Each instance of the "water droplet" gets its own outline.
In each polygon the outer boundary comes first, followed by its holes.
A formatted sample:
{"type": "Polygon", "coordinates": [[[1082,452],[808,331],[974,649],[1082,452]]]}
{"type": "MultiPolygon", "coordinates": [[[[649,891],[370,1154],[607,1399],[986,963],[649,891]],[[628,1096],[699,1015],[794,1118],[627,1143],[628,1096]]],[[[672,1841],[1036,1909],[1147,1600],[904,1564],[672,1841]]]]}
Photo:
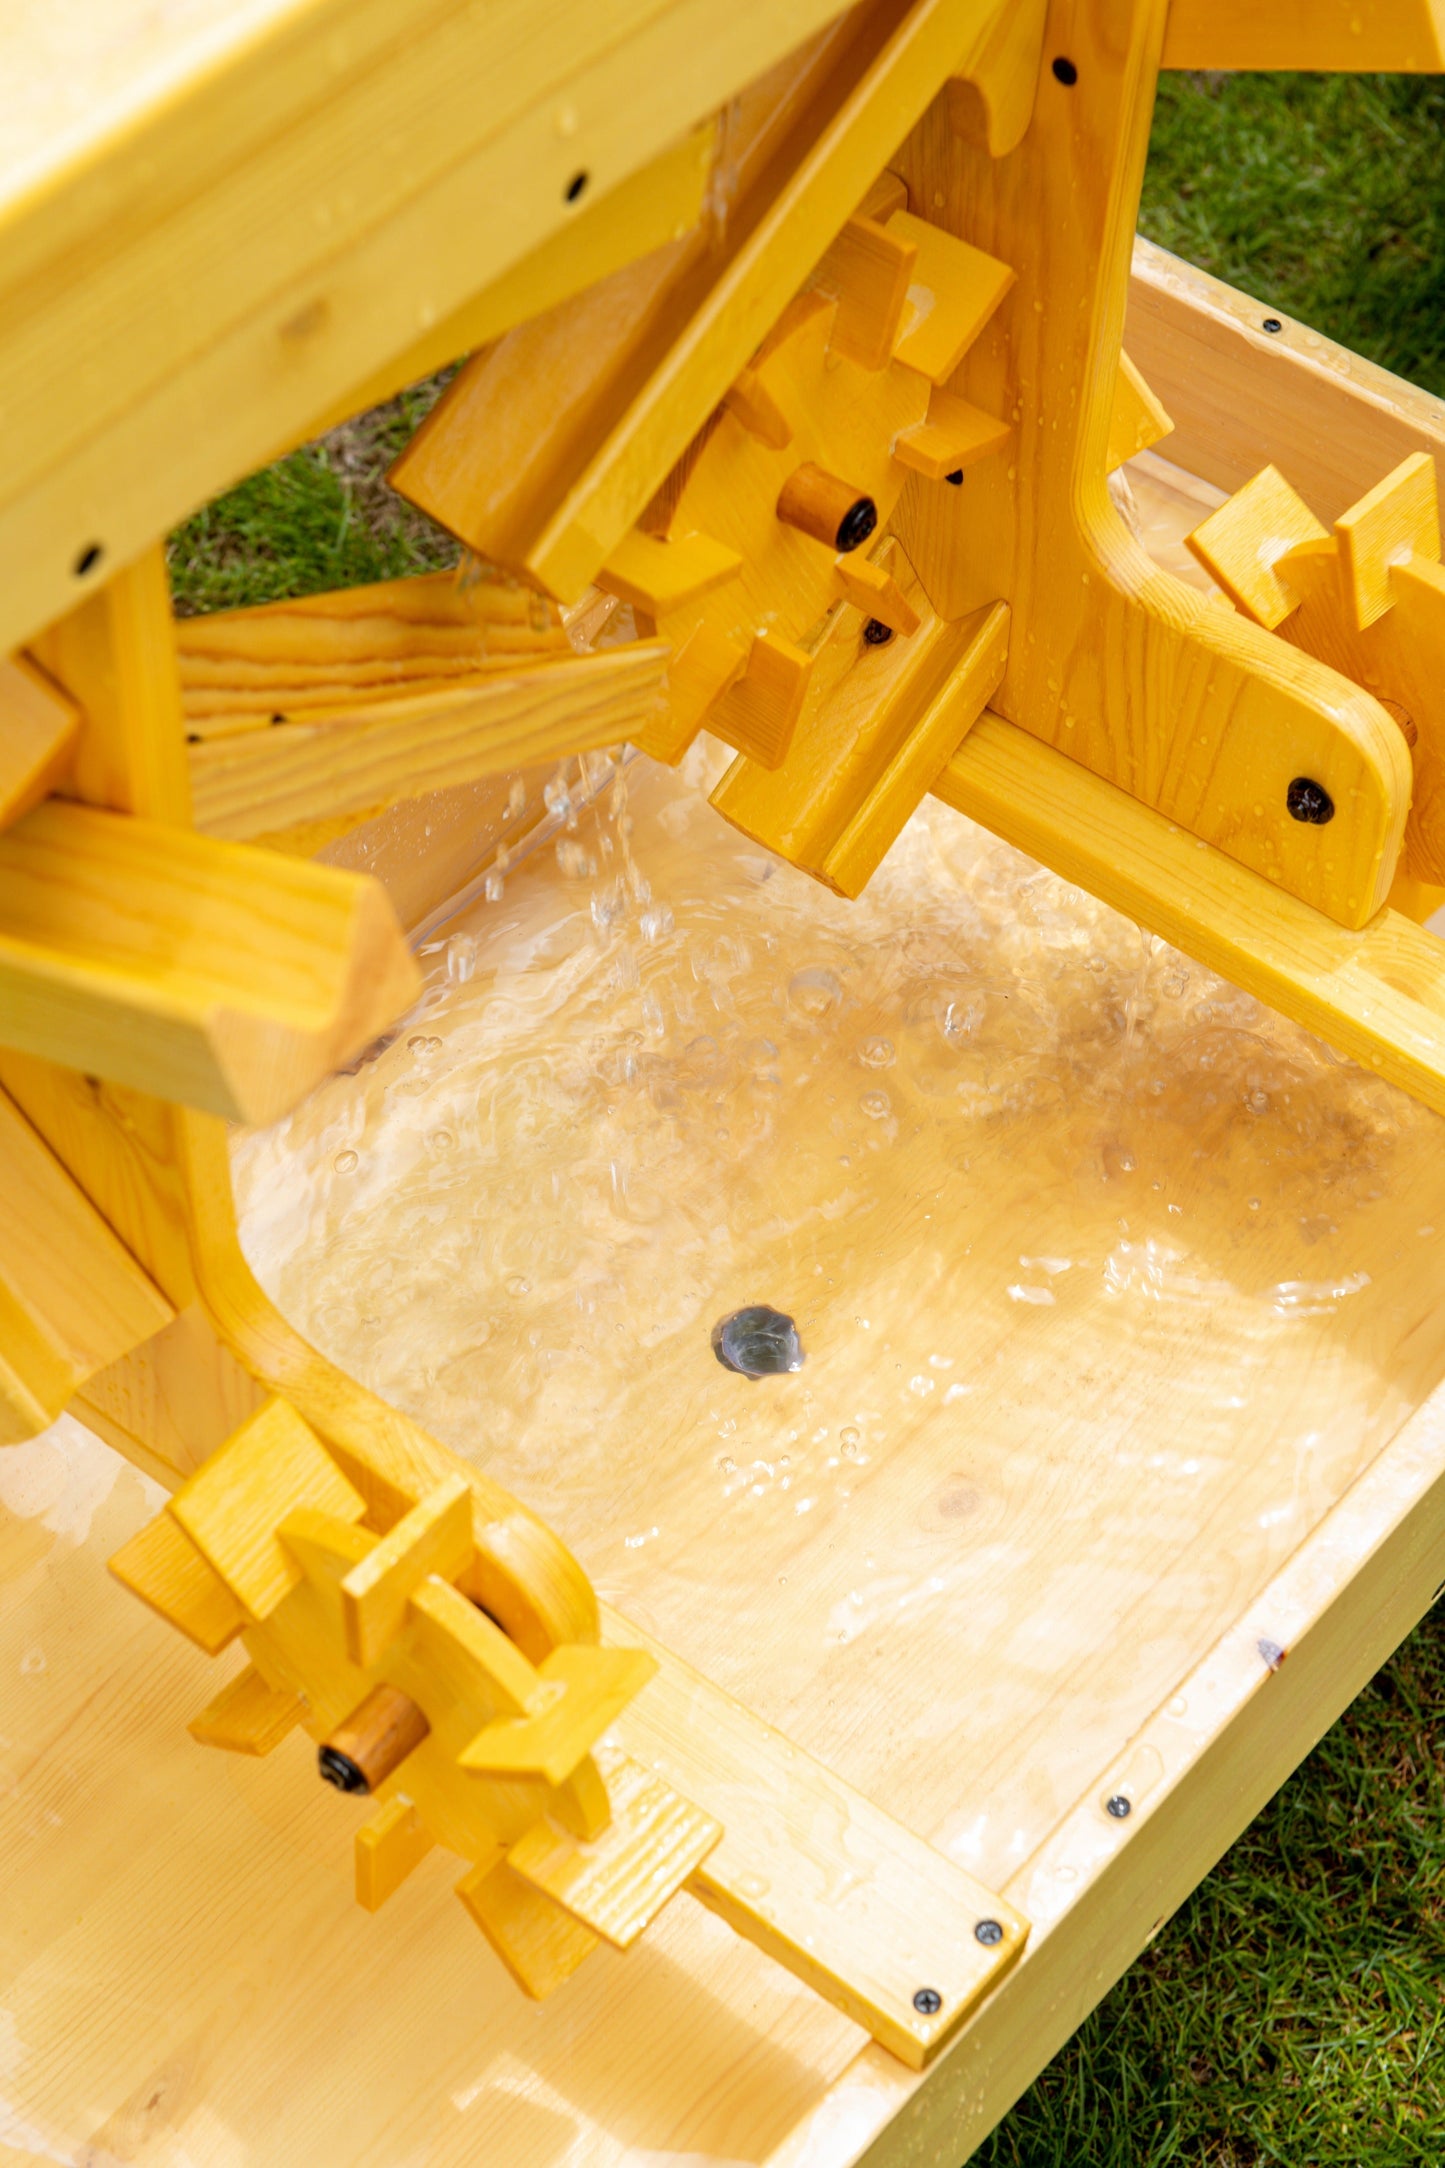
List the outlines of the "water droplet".
{"type": "Polygon", "coordinates": [[[531,1290],[531,1283],[522,1273],[512,1273],[505,1278],[504,1285],[507,1294],[515,1299],[526,1296],[531,1290]]]}
{"type": "Polygon", "coordinates": [[[564,876],[573,879],[595,875],[597,869],[596,864],[580,843],[568,836],[558,839],[555,851],[557,863],[564,876]]]}
{"type": "Polygon", "coordinates": [[[710,1341],[721,1365],[751,1379],[800,1371],[805,1358],[794,1319],[766,1305],[752,1305],[731,1314],[714,1326],[710,1341]]]}
{"type": "MultiPolygon", "coordinates": [[[[446,952],[446,971],[449,981],[459,984],[469,982],[475,973],[477,958],[477,942],[473,935],[463,933],[454,935],[448,942],[446,952]]],[[[493,877],[488,876],[488,888],[493,877]]]]}
{"type": "Polygon", "coordinates": [[[526,786],[520,777],[514,777],[509,787],[507,810],[508,817],[515,820],[520,817],[525,808],[527,800],[526,786]]]}
{"type": "Polygon", "coordinates": [[[863,1065],[872,1068],[882,1068],[892,1065],[895,1060],[895,1047],[890,1039],[880,1036],[873,1036],[864,1039],[858,1047],[858,1058],[863,1065]]]}
{"type": "Polygon", "coordinates": [[[484,897],[487,903],[495,904],[503,900],[505,885],[503,874],[494,867],[485,877],[484,886],[484,897]]]}
{"type": "Polygon", "coordinates": [[[845,1426],[839,1433],[840,1450],[843,1457],[854,1461],[858,1456],[861,1443],[860,1431],[854,1426],[845,1426]]]}
{"type": "Polygon", "coordinates": [[[349,1175],[355,1171],[359,1163],[359,1157],[355,1150],[346,1149],[336,1155],[333,1163],[336,1173],[343,1175],[349,1175]]]}
{"type": "Polygon", "coordinates": [[[444,1127],[439,1127],[428,1134],[427,1141],[428,1147],[435,1155],[444,1155],[453,1149],[456,1141],[453,1132],[444,1127]]]}
{"type": "Polygon", "coordinates": [[[825,967],[815,966],[802,969],[791,976],[787,991],[789,1005],[799,1016],[814,1022],[821,1022],[837,1008],[842,998],[842,985],[834,973],[825,967]]]}
{"type": "Polygon", "coordinates": [[[674,931],[674,914],[669,906],[654,906],[644,911],[639,918],[639,931],[645,942],[653,946],[674,931]]]}
{"type": "Polygon", "coordinates": [[[572,800],[564,774],[560,774],[544,787],[544,801],[548,810],[554,817],[565,820],[572,811],[572,800]]]}
{"type": "Polygon", "coordinates": [[[871,1119],[885,1119],[891,1112],[891,1100],[887,1092],[880,1089],[867,1092],[862,1095],[859,1102],[862,1111],[871,1119]]]}

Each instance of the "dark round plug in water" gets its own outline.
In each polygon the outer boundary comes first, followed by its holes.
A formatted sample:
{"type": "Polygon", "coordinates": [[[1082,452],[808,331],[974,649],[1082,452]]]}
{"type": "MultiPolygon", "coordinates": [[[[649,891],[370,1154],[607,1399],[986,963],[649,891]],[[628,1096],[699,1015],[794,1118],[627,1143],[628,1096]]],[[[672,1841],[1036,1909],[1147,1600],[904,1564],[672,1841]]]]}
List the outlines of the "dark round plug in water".
{"type": "Polygon", "coordinates": [[[795,1372],[802,1368],[805,1358],[797,1328],[792,1318],[765,1305],[747,1306],[721,1320],[712,1330],[711,1343],[720,1363],[736,1373],[751,1378],[795,1372]]]}
{"type": "Polygon", "coordinates": [[[1297,777],[1289,783],[1287,791],[1287,810],[1295,821],[1316,825],[1325,825],[1333,818],[1335,810],[1334,802],[1326,789],[1315,780],[1305,777],[1297,777]]]}

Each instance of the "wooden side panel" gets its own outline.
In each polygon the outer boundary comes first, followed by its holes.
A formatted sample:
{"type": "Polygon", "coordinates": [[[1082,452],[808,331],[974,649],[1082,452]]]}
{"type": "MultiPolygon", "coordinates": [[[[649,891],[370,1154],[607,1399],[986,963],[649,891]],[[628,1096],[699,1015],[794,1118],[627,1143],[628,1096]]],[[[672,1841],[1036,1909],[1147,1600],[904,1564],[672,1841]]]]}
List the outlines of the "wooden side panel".
{"type": "Polygon", "coordinates": [[[1437,72],[1445,68],[1445,9],[1440,0],[1270,0],[1270,5],[1255,5],[1252,0],[1172,0],[1161,66],[1168,69],[1209,70],[1283,70],[1361,72],[1437,72]]]}

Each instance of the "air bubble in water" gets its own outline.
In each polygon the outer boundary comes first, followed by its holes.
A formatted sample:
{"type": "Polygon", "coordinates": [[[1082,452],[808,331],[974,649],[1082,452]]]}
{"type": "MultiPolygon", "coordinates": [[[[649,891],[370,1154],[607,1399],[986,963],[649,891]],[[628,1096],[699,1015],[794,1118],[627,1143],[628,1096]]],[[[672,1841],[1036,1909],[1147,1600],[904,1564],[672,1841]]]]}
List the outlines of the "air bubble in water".
{"type": "Polygon", "coordinates": [[[355,1171],[359,1163],[359,1156],[354,1150],[346,1149],[336,1155],[333,1163],[336,1173],[343,1175],[349,1175],[355,1171]]]}
{"type": "Polygon", "coordinates": [[[852,1461],[858,1457],[861,1441],[860,1431],[854,1426],[845,1426],[839,1433],[840,1450],[843,1457],[852,1461]]]}
{"type": "Polygon", "coordinates": [[[862,1041],[858,1049],[858,1058],[863,1065],[872,1068],[882,1068],[892,1065],[895,1059],[895,1047],[890,1039],[880,1036],[870,1036],[862,1041]]]}
{"type": "Polygon", "coordinates": [[[443,1155],[451,1151],[455,1144],[455,1136],[449,1129],[442,1127],[429,1133],[427,1143],[432,1152],[438,1155],[443,1155]]]}
{"type": "Polygon", "coordinates": [[[558,840],[555,854],[560,871],[568,878],[578,878],[596,874],[596,865],[581,844],[572,839],[564,837],[558,840]]]}
{"type": "Polygon", "coordinates": [[[652,945],[662,940],[674,930],[674,914],[669,906],[652,906],[642,913],[638,922],[640,932],[645,942],[652,945]]]}
{"type": "Polygon", "coordinates": [[[791,976],[787,991],[789,1005],[798,1015],[814,1022],[822,1021],[836,1009],[841,1001],[843,989],[836,975],[826,967],[816,966],[802,969],[791,976]]]}
{"type": "Polygon", "coordinates": [[[859,1103],[862,1110],[870,1119],[884,1119],[891,1113],[891,1101],[888,1093],[882,1090],[874,1090],[864,1093],[861,1097],[859,1103]]]}
{"type": "Polygon", "coordinates": [[[520,817],[525,808],[527,800],[526,786],[520,777],[514,777],[511,782],[508,796],[507,811],[509,819],[516,819],[520,817]]]}
{"type": "Polygon", "coordinates": [[[502,873],[494,867],[487,875],[484,882],[484,898],[489,903],[497,903],[503,899],[505,883],[502,873]]]}
{"type": "MultiPolygon", "coordinates": [[[[460,984],[470,981],[474,975],[477,961],[477,943],[475,937],[465,932],[451,936],[447,944],[446,955],[446,971],[449,982],[460,984]]],[[[496,876],[488,875],[488,900],[493,900],[490,895],[491,882],[496,876]]]]}
{"type": "Polygon", "coordinates": [[[514,1273],[507,1276],[504,1282],[505,1289],[508,1295],[514,1298],[520,1298],[530,1293],[530,1282],[524,1274],[514,1273]]]}
{"type": "Polygon", "coordinates": [[[560,774],[544,787],[544,801],[549,812],[555,817],[565,820],[572,813],[572,802],[570,792],[564,775],[560,774]]]}

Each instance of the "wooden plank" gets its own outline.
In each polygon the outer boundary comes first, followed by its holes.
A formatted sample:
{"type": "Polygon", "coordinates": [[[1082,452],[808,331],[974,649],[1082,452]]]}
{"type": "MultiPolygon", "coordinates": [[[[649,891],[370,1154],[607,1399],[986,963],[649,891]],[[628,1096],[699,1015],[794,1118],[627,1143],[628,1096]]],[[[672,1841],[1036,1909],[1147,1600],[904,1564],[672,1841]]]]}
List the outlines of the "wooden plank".
{"type": "Polygon", "coordinates": [[[832,339],[833,346],[867,368],[878,369],[887,366],[907,300],[917,258],[917,242],[892,233],[875,219],[855,215],[845,223],[819,262],[810,282],[817,290],[837,300],[838,312],[832,339]]]}
{"type": "Polygon", "coordinates": [[[535,593],[491,571],[470,581],[463,572],[439,572],[177,621],[175,633],[185,727],[191,741],[305,717],[312,710],[353,709],[492,673],[513,672],[525,663],[568,657],[573,651],[557,611],[535,593]]]}
{"type": "Polygon", "coordinates": [[[598,1754],[612,1813],[608,1825],[596,1839],[585,1843],[549,1823],[539,1822],[506,1854],[510,1867],[616,1949],[629,1949],[669,1898],[681,1888],[723,1836],[720,1826],[639,1765],[612,1749],[598,1754]]]}
{"type": "MultiPolygon", "coordinates": [[[[590,378],[581,416],[568,382],[587,355],[586,311],[537,332],[535,371],[508,342],[450,387],[392,473],[397,487],[489,557],[529,572],[548,591],[568,600],[579,594],[646,505],[709,412],[716,406],[904,134],[997,8],[987,0],[919,0],[910,9],[887,1],[855,18],[792,118],[786,141],[760,168],[754,186],[735,199],[721,245],[658,276],[633,306],[639,331],[616,374],[590,378]],[[526,461],[508,466],[505,492],[498,488],[495,433],[505,407],[508,439],[526,461]],[[539,412],[519,427],[513,394],[531,375],[539,412]]],[[[599,292],[586,308],[614,312],[618,298],[599,292]]]]}
{"type": "Polygon", "coordinates": [[[1120,354],[1106,453],[1106,462],[1110,472],[1160,441],[1172,428],[1170,417],[1127,353],[1120,354]]]}
{"type": "Polygon", "coordinates": [[[521,1990],[533,2000],[543,2000],[565,1984],[597,1946],[597,1937],[502,1860],[481,1863],[457,1884],[457,1894],[521,1990]]]}
{"type": "Polygon", "coordinates": [[[1171,0],[1161,66],[1167,69],[1208,70],[1277,70],[1424,73],[1445,71],[1445,7],[1440,0],[1272,0],[1268,7],[1253,6],[1250,0],[1171,0]]]}
{"type": "Polygon", "coordinates": [[[304,1700],[293,1692],[271,1688],[252,1665],[245,1666],[186,1728],[196,1743],[256,1757],[268,1755],[302,1720],[307,1710],[304,1700]]]}
{"type": "Polygon", "coordinates": [[[433,1571],[445,1579],[455,1578],[471,1562],[471,1489],[459,1476],[437,1487],[397,1522],[360,1564],[351,1569],[341,1584],[343,1626],[350,1660],[365,1670],[374,1665],[403,1624],[410,1595],[433,1571]]]}
{"type": "Polygon", "coordinates": [[[1128,350],[1175,423],[1168,456],[1182,467],[1232,493],[1266,465],[1276,465],[1326,526],[1412,452],[1427,451],[1445,463],[1445,402],[1326,339],[1322,335],[1140,238],[1135,242],[1125,337],[1128,350]]]}
{"type": "Polygon", "coordinates": [[[354,1858],[357,1902],[366,1910],[374,1913],[389,1898],[433,1847],[431,1838],[422,1826],[413,1803],[399,1792],[380,1802],[368,1820],[356,1833],[354,1858]]]}
{"type": "Polygon", "coordinates": [[[260,1407],[266,1395],[223,1343],[197,1304],[193,1300],[159,1333],[86,1380],[76,1394],[72,1410],[91,1429],[146,1472],[172,1484],[187,1477],[260,1407]]]}
{"type": "Polygon", "coordinates": [[[171,1514],[163,1512],[144,1525],[109,1561],[109,1569],[119,1582],[206,1653],[215,1656],[242,1632],[247,1615],[228,1587],[171,1514]]]}
{"type": "Polygon", "coordinates": [[[61,783],[69,768],[81,722],[79,712],[55,684],[23,656],[0,659],[0,828],[10,825],[61,783]]]}
{"type": "Polygon", "coordinates": [[[888,235],[916,247],[917,259],[906,311],[893,350],[896,359],[926,376],[938,388],[946,384],[1016,280],[1013,268],[932,223],[901,210],[888,220],[888,235]]]}
{"type": "Polygon", "coordinates": [[[10,1444],[49,1426],[83,1382],[165,1327],[175,1313],[10,1099],[0,1091],[0,1444],[10,1444]]]}
{"type": "Polygon", "coordinates": [[[51,800],[0,837],[0,1037],[13,1048],[243,1120],[272,1120],[331,1068],[353,1056],[410,1005],[420,981],[381,889],[362,877],[278,858],[150,822],[51,800]]]}
{"type": "MultiPolygon", "coordinates": [[[[174,76],[111,60],[128,79],[122,102],[88,104],[70,78],[62,124],[30,131],[56,95],[43,44],[6,52],[13,114],[27,110],[20,82],[42,84],[0,191],[0,283],[7,325],[0,377],[12,448],[0,548],[13,573],[0,600],[0,652],[12,648],[83,592],[85,555],[105,569],[127,562],[182,515],[298,436],[360,381],[664,149],[840,11],[839,0],[630,0],[620,17],[567,1],[540,36],[532,0],[508,0],[479,14],[455,0],[269,0],[264,23],[216,25],[174,76]],[[180,407],[205,425],[176,430],[180,407]]],[[[110,31],[94,40],[112,54],[120,42],[110,31]]]]}
{"type": "Polygon", "coordinates": [[[234,732],[189,748],[196,828],[209,835],[243,842],[354,812],[370,817],[395,802],[636,738],[663,705],[667,648],[660,642],[636,642],[592,655],[568,655],[515,672],[443,685],[432,691],[337,710],[307,709],[304,718],[272,729],[234,732]]]}
{"type": "Polygon", "coordinates": [[[1110,784],[992,714],[983,716],[935,786],[938,796],[1248,990],[1437,1110],[1445,1113],[1445,943],[1397,911],[1383,910],[1360,931],[1342,929],[1110,784]]]}

